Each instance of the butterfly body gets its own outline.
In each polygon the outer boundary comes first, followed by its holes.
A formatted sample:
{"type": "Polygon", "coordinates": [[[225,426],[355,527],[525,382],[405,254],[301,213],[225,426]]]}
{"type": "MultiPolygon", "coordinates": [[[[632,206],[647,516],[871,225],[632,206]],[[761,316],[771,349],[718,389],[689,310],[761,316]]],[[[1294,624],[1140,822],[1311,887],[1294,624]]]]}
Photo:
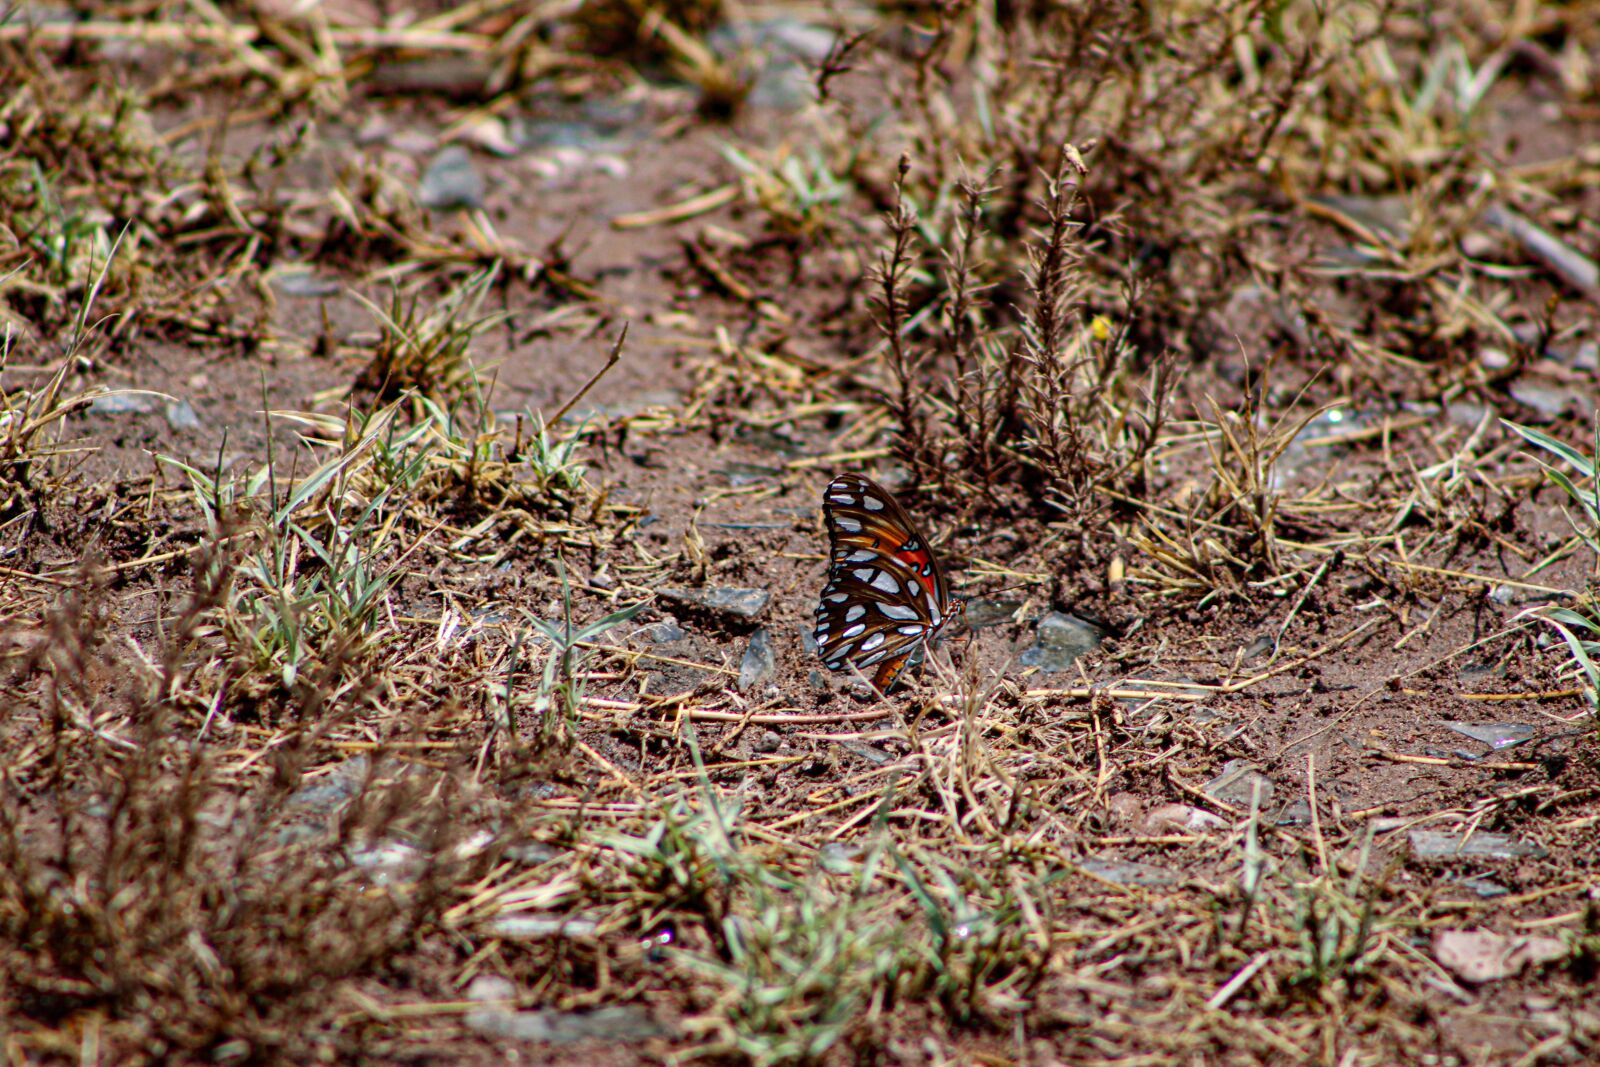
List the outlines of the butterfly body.
{"type": "Polygon", "coordinates": [[[849,474],[836,477],[825,490],[823,502],[831,550],[829,576],[816,612],[815,638],[823,663],[831,670],[876,668],[871,679],[880,692],[887,692],[911,656],[963,610],[961,602],[952,599],[933,551],[891,494],[865,477],[849,474]]]}

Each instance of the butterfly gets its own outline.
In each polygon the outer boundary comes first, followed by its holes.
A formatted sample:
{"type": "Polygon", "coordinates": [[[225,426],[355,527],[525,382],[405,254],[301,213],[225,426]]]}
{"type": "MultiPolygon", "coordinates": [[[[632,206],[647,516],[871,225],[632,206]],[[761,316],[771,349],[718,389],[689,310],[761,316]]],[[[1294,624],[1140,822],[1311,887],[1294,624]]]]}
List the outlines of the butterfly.
{"type": "Polygon", "coordinates": [[[814,636],[822,661],[831,670],[877,667],[871,680],[880,693],[888,692],[910,657],[962,611],[962,601],[952,599],[936,558],[903,509],[889,492],[863,476],[847,474],[834,478],[824,492],[823,503],[831,550],[830,570],[816,613],[814,636]]]}

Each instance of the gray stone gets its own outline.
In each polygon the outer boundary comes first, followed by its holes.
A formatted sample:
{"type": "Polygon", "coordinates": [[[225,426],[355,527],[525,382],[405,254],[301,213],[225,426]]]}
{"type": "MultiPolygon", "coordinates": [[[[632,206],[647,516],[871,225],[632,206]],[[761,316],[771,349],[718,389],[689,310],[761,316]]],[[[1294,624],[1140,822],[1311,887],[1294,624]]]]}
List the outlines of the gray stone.
{"type": "Polygon", "coordinates": [[[1036,667],[1044,674],[1068,671],[1077,658],[1098,648],[1106,635],[1101,628],[1076,616],[1052,611],[1038,622],[1036,643],[1018,657],[1024,667],[1036,667]]]}
{"type": "Polygon", "coordinates": [[[1421,859],[1442,860],[1461,858],[1484,860],[1501,860],[1528,857],[1541,857],[1547,855],[1546,850],[1536,844],[1524,843],[1504,834],[1485,832],[1475,832],[1469,835],[1461,832],[1440,832],[1413,830],[1409,835],[1411,846],[1416,856],[1421,859]]]}
{"type": "Polygon", "coordinates": [[[874,746],[856,742],[842,742],[841,747],[856,756],[874,765],[882,765],[894,760],[896,756],[885,750],[874,746]]]}
{"type": "Polygon", "coordinates": [[[743,618],[755,618],[766,608],[771,598],[770,593],[762,589],[727,587],[719,587],[705,590],[688,590],[665,588],[660,590],[660,595],[668,599],[743,618]]]}
{"type": "Polygon", "coordinates": [[[1245,662],[1252,662],[1260,659],[1270,654],[1276,646],[1276,642],[1271,636],[1263,634],[1256,637],[1245,649],[1242,654],[1245,662]]]}
{"type": "Polygon", "coordinates": [[[1167,886],[1177,884],[1183,877],[1180,873],[1153,865],[1101,856],[1087,858],[1078,864],[1078,868],[1103,879],[1120,885],[1167,886]]]}
{"type": "Polygon", "coordinates": [[[482,207],[485,188],[483,178],[477,171],[468,150],[459,145],[450,145],[441,150],[433,159],[423,176],[418,193],[418,200],[425,206],[434,210],[476,209],[482,207]]]}
{"type": "Polygon", "coordinates": [[[1458,884],[1471,890],[1482,898],[1488,899],[1508,895],[1510,890],[1506,887],[1492,880],[1486,875],[1477,875],[1459,879],[1458,884]]]}
{"type": "Polygon", "coordinates": [[[1017,610],[1023,606],[1023,600],[994,600],[986,598],[977,598],[966,603],[963,616],[969,629],[976,630],[1012,622],[1017,610]]]}
{"type": "Polygon", "coordinates": [[[340,281],[320,275],[310,268],[291,268],[271,272],[268,277],[269,283],[275,291],[285,296],[297,298],[323,298],[338,294],[343,287],[340,281]]]}
{"type": "Polygon", "coordinates": [[[742,658],[736,686],[740,692],[747,692],[769,682],[776,673],[775,655],[768,629],[763,626],[753,634],[742,658]]]}
{"type": "Polygon", "coordinates": [[[164,413],[167,421],[171,428],[178,431],[193,431],[201,428],[201,422],[195,410],[187,399],[165,404],[164,413]]]}
{"type": "Polygon", "coordinates": [[[735,462],[719,467],[716,472],[725,476],[732,487],[768,484],[775,482],[783,473],[781,469],[769,466],[739,462],[735,462]]]}
{"type": "Polygon", "coordinates": [[[507,859],[531,866],[535,866],[552,861],[563,854],[560,850],[542,842],[528,842],[528,843],[510,846],[505,849],[504,854],[507,859]]]}
{"type": "Polygon", "coordinates": [[[1305,469],[1322,470],[1349,450],[1346,446],[1335,442],[1362,429],[1371,423],[1372,419],[1345,408],[1333,408],[1310,420],[1295,436],[1274,465],[1269,475],[1269,484],[1274,488],[1280,488],[1297,473],[1305,469]]]}
{"type": "Polygon", "coordinates": [[[427,866],[427,857],[414,846],[399,841],[389,840],[370,847],[351,851],[348,856],[352,864],[366,872],[375,886],[386,886],[410,883],[420,876],[427,866]]]}
{"type": "Polygon", "coordinates": [[[1203,791],[1209,796],[1246,811],[1251,810],[1253,803],[1265,808],[1271,801],[1274,791],[1273,782],[1244,760],[1231,760],[1226,763],[1219,775],[1203,787],[1203,791]]]}
{"type": "Polygon", "coordinates": [[[1515,399],[1537,412],[1546,420],[1559,418],[1570,409],[1580,409],[1585,402],[1585,395],[1577,388],[1526,378],[1520,378],[1511,383],[1508,390],[1515,399]]]}
{"type": "Polygon", "coordinates": [[[636,634],[640,639],[653,644],[671,644],[684,640],[688,635],[675,621],[667,620],[642,627],[636,634]]]}
{"type": "Polygon", "coordinates": [[[641,1005],[617,1005],[580,1013],[549,1010],[517,1011],[510,1007],[515,1001],[515,988],[509,980],[494,975],[481,975],[474,979],[467,991],[467,999],[487,1005],[483,1009],[466,1013],[464,1021],[468,1029],[485,1036],[504,1039],[566,1044],[590,1039],[619,1045],[668,1035],[668,1031],[654,1020],[641,1005]]]}
{"type": "Polygon", "coordinates": [[[358,755],[344,761],[329,773],[314,779],[303,785],[289,798],[288,805],[319,813],[329,812],[351,799],[366,781],[369,775],[369,762],[366,756],[358,755]]]}
{"type": "Polygon", "coordinates": [[[1494,751],[1524,743],[1533,738],[1535,734],[1535,726],[1528,724],[1507,723],[1475,724],[1456,721],[1447,721],[1443,724],[1453,731],[1488,745],[1494,751]]]}
{"type": "Polygon", "coordinates": [[[508,940],[521,941],[539,940],[557,937],[570,938],[586,938],[594,935],[599,925],[594,920],[561,916],[551,916],[520,914],[512,914],[496,917],[485,924],[487,931],[497,937],[508,940]]]}
{"type": "Polygon", "coordinates": [[[147,396],[115,393],[96,397],[91,402],[88,409],[91,413],[112,415],[145,413],[153,409],[154,401],[147,396]]]}
{"type": "Polygon", "coordinates": [[[1286,805],[1275,821],[1278,826],[1307,826],[1312,822],[1312,815],[1309,803],[1305,798],[1297,798],[1286,805]]]}

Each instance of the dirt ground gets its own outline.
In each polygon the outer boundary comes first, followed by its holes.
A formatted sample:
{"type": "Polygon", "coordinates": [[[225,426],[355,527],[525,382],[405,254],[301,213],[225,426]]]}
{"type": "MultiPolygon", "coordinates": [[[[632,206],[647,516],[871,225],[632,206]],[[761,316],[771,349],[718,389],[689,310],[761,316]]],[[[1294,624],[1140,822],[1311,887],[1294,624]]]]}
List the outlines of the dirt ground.
{"type": "Polygon", "coordinates": [[[1592,4],[761,4],[486,1],[463,5],[229,3],[22,6],[0,21],[0,313],[6,325],[0,408],[0,1026],[9,1063],[153,1063],[1574,1064],[1600,1061],[1600,750],[1594,722],[1600,255],[1600,8],[1592,4]],[[888,695],[822,664],[810,633],[829,562],[821,494],[844,471],[889,485],[929,539],[965,612],[888,695]]]}

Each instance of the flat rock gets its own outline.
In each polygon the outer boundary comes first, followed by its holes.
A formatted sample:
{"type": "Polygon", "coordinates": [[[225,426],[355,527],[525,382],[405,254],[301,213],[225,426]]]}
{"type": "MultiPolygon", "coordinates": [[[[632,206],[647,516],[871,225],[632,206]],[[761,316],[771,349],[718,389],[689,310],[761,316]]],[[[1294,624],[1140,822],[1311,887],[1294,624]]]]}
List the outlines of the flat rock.
{"type": "Polygon", "coordinates": [[[1455,721],[1447,721],[1443,724],[1453,731],[1488,745],[1494,751],[1520,744],[1532,739],[1535,733],[1535,727],[1530,724],[1507,723],[1477,724],[1455,721]]]}
{"type": "Polygon", "coordinates": [[[671,644],[684,640],[687,636],[686,632],[675,622],[669,620],[646,625],[636,632],[640,639],[653,644],[671,644]]]}
{"type": "Polygon", "coordinates": [[[1024,667],[1036,667],[1043,673],[1059,673],[1069,670],[1077,658],[1098,648],[1105,637],[1105,630],[1077,616],[1059,612],[1051,612],[1040,620],[1037,626],[1035,644],[1018,657],[1024,667]]]}
{"type": "Polygon", "coordinates": [[[893,761],[896,757],[891,753],[878,747],[862,743],[852,742],[842,742],[841,747],[856,756],[874,765],[882,765],[893,761]]]}
{"type": "Polygon", "coordinates": [[[184,399],[165,404],[164,412],[167,422],[172,429],[179,431],[193,431],[201,428],[201,422],[194,408],[188,400],[184,399]]]}
{"type": "Polygon", "coordinates": [[[1514,398],[1535,411],[1546,420],[1558,419],[1570,410],[1577,410],[1587,401],[1583,391],[1575,387],[1524,377],[1513,381],[1508,388],[1514,398]]]}
{"type": "Polygon", "coordinates": [[[1504,860],[1525,857],[1541,857],[1547,855],[1546,850],[1536,844],[1523,842],[1504,834],[1485,832],[1463,833],[1413,830],[1409,835],[1412,848],[1417,858],[1440,860],[1459,858],[1504,860]]]}
{"type": "Polygon", "coordinates": [[[1569,955],[1569,949],[1561,940],[1548,937],[1510,937],[1489,931],[1440,930],[1435,933],[1433,946],[1436,960],[1462,980],[1471,983],[1482,983],[1512,977],[1529,967],[1536,967],[1563,959],[1569,955]]]}
{"type": "Polygon", "coordinates": [[[731,587],[719,587],[705,590],[689,590],[666,588],[660,589],[660,595],[671,600],[742,618],[755,618],[766,608],[771,598],[770,593],[763,589],[731,587]]]}
{"type": "Polygon", "coordinates": [[[289,797],[288,805],[318,813],[326,813],[353,798],[368,778],[370,771],[369,759],[363,755],[357,755],[338,765],[330,772],[308,780],[289,797]]]}
{"type": "Polygon", "coordinates": [[[269,272],[268,281],[274,291],[282,295],[295,298],[324,298],[338,294],[344,288],[339,280],[319,274],[314,269],[299,267],[291,267],[269,272]]]}
{"type": "Polygon", "coordinates": [[[459,145],[450,145],[441,150],[434,158],[424,174],[418,192],[418,200],[425,206],[434,210],[476,209],[482,207],[485,188],[482,176],[478,173],[468,150],[459,145]]]}
{"type": "Polygon", "coordinates": [[[1113,858],[1096,856],[1087,858],[1077,864],[1082,870],[1108,881],[1121,885],[1166,886],[1177,884],[1183,877],[1180,873],[1159,866],[1113,858]]]}
{"type": "Polygon", "coordinates": [[[114,393],[95,397],[90,403],[88,409],[91,413],[112,415],[127,414],[137,414],[151,411],[154,407],[154,401],[149,397],[124,393],[114,393]]]}
{"type": "Polygon", "coordinates": [[[484,924],[487,931],[497,937],[507,940],[523,941],[540,940],[557,937],[572,938],[591,938],[598,928],[598,923],[590,919],[559,916],[524,914],[512,914],[497,917],[484,924]]]}
{"type": "Polygon", "coordinates": [[[740,692],[747,692],[769,682],[776,674],[776,660],[770,634],[767,628],[762,627],[753,634],[742,658],[736,686],[740,692]]]}
{"type": "Polygon", "coordinates": [[[1251,810],[1253,804],[1264,808],[1271,800],[1274,793],[1274,786],[1270,779],[1243,760],[1231,760],[1226,763],[1219,775],[1204,786],[1203,790],[1207,795],[1246,811],[1251,810]]]}
{"type": "Polygon", "coordinates": [[[1304,798],[1297,798],[1285,806],[1274,821],[1280,826],[1303,826],[1310,825],[1312,821],[1312,815],[1309,802],[1304,798]]]}
{"type": "Polygon", "coordinates": [[[783,473],[782,469],[764,465],[740,462],[733,462],[716,469],[716,473],[723,475],[733,487],[768,484],[775,482],[783,473]]]}
{"type": "Polygon", "coordinates": [[[1173,803],[1154,808],[1146,817],[1145,824],[1152,833],[1191,832],[1206,832],[1224,828],[1228,824],[1217,815],[1189,805],[1173,803]]]}
{"type": "Polygon", "coordinates": [[[474,979],[467,991],[467,999],[485,1004],[485,1009],[466,1013],[464,1020],[467,1027],[480,1035],[505,1039],[562,1044],[593,1040],[616,1044],[635,1042],[668,1035],[668,1031],[653,1019],[647,1009],[638,1005],[606,1006],[589,1012],[564,1012],[552,1010],[517,1011],[504,1006],[515,1001],[515,988],[509,980],[497,976],[481,975],[474,979]]]}
{"type": "Polygon", "coordinates": [[[970,629],[977,630],[1012,622],[1017,610],[1021,608],[1024,602],[1019,600],[998,600],[986,598],[977,598],[966,602],[963,617],[970,629]]]}

